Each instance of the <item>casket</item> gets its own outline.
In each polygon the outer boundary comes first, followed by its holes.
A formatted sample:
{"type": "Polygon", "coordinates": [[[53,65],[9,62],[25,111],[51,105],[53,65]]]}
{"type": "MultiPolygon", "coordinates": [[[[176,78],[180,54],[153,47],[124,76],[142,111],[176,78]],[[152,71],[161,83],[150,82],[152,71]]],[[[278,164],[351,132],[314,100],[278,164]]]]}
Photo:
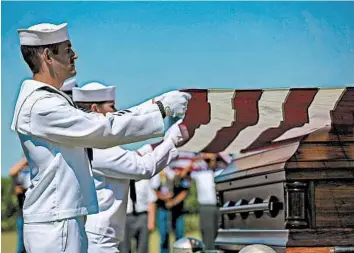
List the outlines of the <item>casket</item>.
{"type": "Polygon", "coordinates": [[[246,245],[255,244],[264,244],[270,246],[278,252],[305,253],[354,252],[354,135],[353,131],[354,121],[354,87],[326,89],[310,88],[267,90],[188,90],[192,95],[184,121],[188,127],[191,139],[179,149],[194,152],[226,152],[234,154],[236,160],[215,179],[220,208],[221,218],[220,228],[215,242],[218,248],[228,252],[236,252],[246,245]]]}

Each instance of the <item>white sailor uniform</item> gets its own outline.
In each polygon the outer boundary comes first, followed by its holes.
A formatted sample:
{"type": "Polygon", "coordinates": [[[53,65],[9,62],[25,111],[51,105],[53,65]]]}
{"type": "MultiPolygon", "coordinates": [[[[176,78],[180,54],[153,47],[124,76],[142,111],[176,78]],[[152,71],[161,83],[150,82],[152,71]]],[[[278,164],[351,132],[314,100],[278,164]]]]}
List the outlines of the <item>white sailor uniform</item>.
{"type": "MultiPolygon", "coordinates": [[[[24,238],[26,244],[29,235],[28,230],[31,223],[44,222],[50,222],[87,215],[98,211],[96,195],[88,158],[86,148],[92,147],[105,148],[111,146],[145,139],[162,135],[164,127],[162,118],[159,112],[137,116],[124,115],[120,116],[112,114],[107,116],[85,113],[75,108],[70,104],[65,95],[45,84],[32,80],[28,80],[23,83],[16,107],[12,127],[18,134],[31,170],[32,185],[26,193],[26,198],[23,211],[24,215],[24,238]],[[54,92],[39,89],[43,87],[54,90],[54,92]]],[[[27,244],[27,252],[40,252],[40,249],[34,248],[27,244]]]]}
{"type": "MultiPolygon", "coordinates": [[[[110,113],[105,116],[97,114],[85,113],[75,108],[70,98],[66,94],[47,84],[33,80],[25,80],[22,85],[16,105],[11,128],[17,132],[31,171],[31,186],[27,191],[23,209],[24,221],[24,239],[25,247],[28,253],[59,252],[81,253],[87,251],[87,238],[84,229],[84,220],[86,215],[98,212],[98,206],[97,197],[88,155],[87,148],[106,148],[156,137],[162,136],[164,132],[163,118],[158,110],[142,115],[133,115],[129,114],[121,115],[110,113]]],[[[32,46],[53,44],[69,40],[67,25],[40,24],[26,29],[18,30],[21,45],[32,46]]]]}
{"type": "Polygon", "coordinates": [[[97,241],[97,236],[104,239],[108,242],[116,241],[114,244],[118,246],[119,242],[123,240],[127,206],[129,185],[130,179],[138,180],[141,179],[149,179],[160,171],[173,159],[177,157],[178,152],[171,140],[166,140],[151,152],[141,157],[133,151],[124,150],[118,147],[103,150],[99,149],[94,149],[93,154],[93,171],[100,210],[99,213],[87,216],[86,229],[89,241],[89,253],[108,252],[118,252],[117,249],[106,247],[105,243],[97,241]]]}
{"type": "MultiPolygon", "coordinates": [[[[167,138],[153,151],[150,145],[146,145],[140,151],[140,155],[133,151],[128,151],[119,147],[115,147],[106,149],[93,149],[93,159],[92,161],[94,180],[98,198],[99,208],[99,213],[87,216],[86,231],[88,239],[88,253],[114,253],[118,252],[118,244],[123,240],[126,216],[129,186],[130,180],[148,179],[156,174],[175,158],[179,155],[172,140],[167,138]]],[[[108,87],[98,83],[91,83],[79,88],[73,88],[73,98],[75,102],[115,101],[115,89],[111,86],[108,87]]],[[[127,110],[118,111],[117,114],[144,115],[150,111],[151,105],[146,103],[127,110]]]]}

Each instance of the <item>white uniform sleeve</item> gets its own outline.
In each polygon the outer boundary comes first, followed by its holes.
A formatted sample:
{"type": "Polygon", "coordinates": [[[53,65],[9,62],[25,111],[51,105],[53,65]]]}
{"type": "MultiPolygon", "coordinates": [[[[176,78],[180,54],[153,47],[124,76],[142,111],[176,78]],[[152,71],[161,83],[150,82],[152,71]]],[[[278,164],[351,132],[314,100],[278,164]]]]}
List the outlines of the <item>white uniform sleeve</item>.
{"type": "Polygon", "coordinates": [[[178,152],[173,143],[169,138],[163,142],[153,151],[142,156],[133,151],[124,150],[118,147],[107,149],[106,150],[94,149],[93,154],[93,159],[92,164],[94,174],[103,175],[107,177],[126,179],[133,179],[137,180],[142,179],[149,179],[158,173],[163,169],[174,159],[178,156],[178,152]]]}
{"type": "Polygon", "coordinates": [[[154,112],[147,114],[136,116],[129,113],[123,115],[113,114],[108,114],[104,116],[100,114],[92,113],[86,113],[69,105],[60,98],[47,96],[40,99],[35,102],[31,110],[29,134],[47,139],[65,145],[93,148],[106,148],[128,143],[135,142],[162,136],[164,131],[163,119],[159,111],[154,112]]]}
{"type": "Polygon", "coordinates": [[[158,106],[155,104],[153,104],[151,100],[149,100],[139,105],[129,108],[128,110],[134,113],[134,115],[142,115],[148,113],[158,112],[159,110],[158,106]]]}

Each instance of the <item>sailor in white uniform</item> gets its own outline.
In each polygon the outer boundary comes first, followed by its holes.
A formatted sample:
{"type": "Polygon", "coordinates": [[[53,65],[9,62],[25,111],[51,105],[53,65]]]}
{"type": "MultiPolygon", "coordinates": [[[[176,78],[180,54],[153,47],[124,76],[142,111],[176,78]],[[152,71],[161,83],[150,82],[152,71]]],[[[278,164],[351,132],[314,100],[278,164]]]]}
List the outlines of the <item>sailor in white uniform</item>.
{"type": "Polygon", "coordinates": [[[31,186],[27,191],[23,208],[24,224],[24,245],[28,253],[47,253],[66,252],[75,253],[87,251],[87,238],[84,229],[84,224],[86,215],[99,212],[96,192],[89,160],[90,148],[105,148],[164,135],[163,117],[178,114],[184,114],[190,94],[175,91],[165,94],[155,99],[155,103],[148,102],[144,104],[148,112],[141,115],[108,113],[107,115],[86,113],[74,107],[72,100],[64,93],[60,89],[64,81],[76,75],[75,64],[77,57],[72,48],[67,29],[67,24],[56,25],[50,24],[39,24],[26,29],[18,30],[22,54],[33,74],[33,79],[25,80],[22,84],[17,101],[11,128],[17,132],[31,171],[31,186]]]}
{"type": "MultiPolygon", "coordinates": [[[[94,179],[99,203],[99,213],[87,216],[86,227],[86,231],[89,243],[88,250],[89,253],[117,253],[119,244],[123,240],[126,217],[129,185],[130,180],[149,179],[168,165],[178,154],[176,147],[183,140],[181,131],[178,125],[179,121],[168,130],[162,143],[153,150],[151,149],[144,152],[140,150],[142,157],[136,151],[127,151],[117,146],[112,148],[104,149],[93,149],[93,158],[92,162],[94,179]]],[[[89,83],[80,88],[73,88],[73,101],[83,110],[104,114],[116,111],[115,106],[115,86],[105,86],[99,83],[89,83]]],[[[125,110],[118,111],[117,114],[130,114],[139,115],[147,113],[145,105],[141,105],[125,110]]]]}

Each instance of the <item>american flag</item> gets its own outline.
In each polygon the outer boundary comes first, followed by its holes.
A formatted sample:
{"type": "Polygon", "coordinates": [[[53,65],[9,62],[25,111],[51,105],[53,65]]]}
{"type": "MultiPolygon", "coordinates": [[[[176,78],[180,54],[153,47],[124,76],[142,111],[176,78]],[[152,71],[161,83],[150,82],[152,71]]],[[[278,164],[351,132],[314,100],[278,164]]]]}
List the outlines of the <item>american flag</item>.
{"type": "Polygon", "coordinates": [[[185,90],[193,96],[189,103],[184,122],[188,128],[191,139],[179,149],[186,151],[215,153],[222,152],[235,154],[237,159],[294,142],[302,137],[327,126],[338,126],[338,129],[346,129],[351,130],[354,123],[354,86],[345,88],[301,88],[265,90],[185,90]]]}
{"type": "Polygon", "coordinates": [[[191,138],[178,149],[186,153],[197,154],[205,153],[226,154],[226,157],[233,157],[231,169],[243,170],[260,168],[266,166],[271,166],[275,169],[282,169],[290,157],[294,155],[303,139],[307,137],[323,135],[331,131],[338,133],[352,133],[354,122],[354,87],[347,87],[343,88],[301,88],[258,90],[242,90],[192,89],[182,90],[192,95],[183,122],[187,127],[191,138]]]}

